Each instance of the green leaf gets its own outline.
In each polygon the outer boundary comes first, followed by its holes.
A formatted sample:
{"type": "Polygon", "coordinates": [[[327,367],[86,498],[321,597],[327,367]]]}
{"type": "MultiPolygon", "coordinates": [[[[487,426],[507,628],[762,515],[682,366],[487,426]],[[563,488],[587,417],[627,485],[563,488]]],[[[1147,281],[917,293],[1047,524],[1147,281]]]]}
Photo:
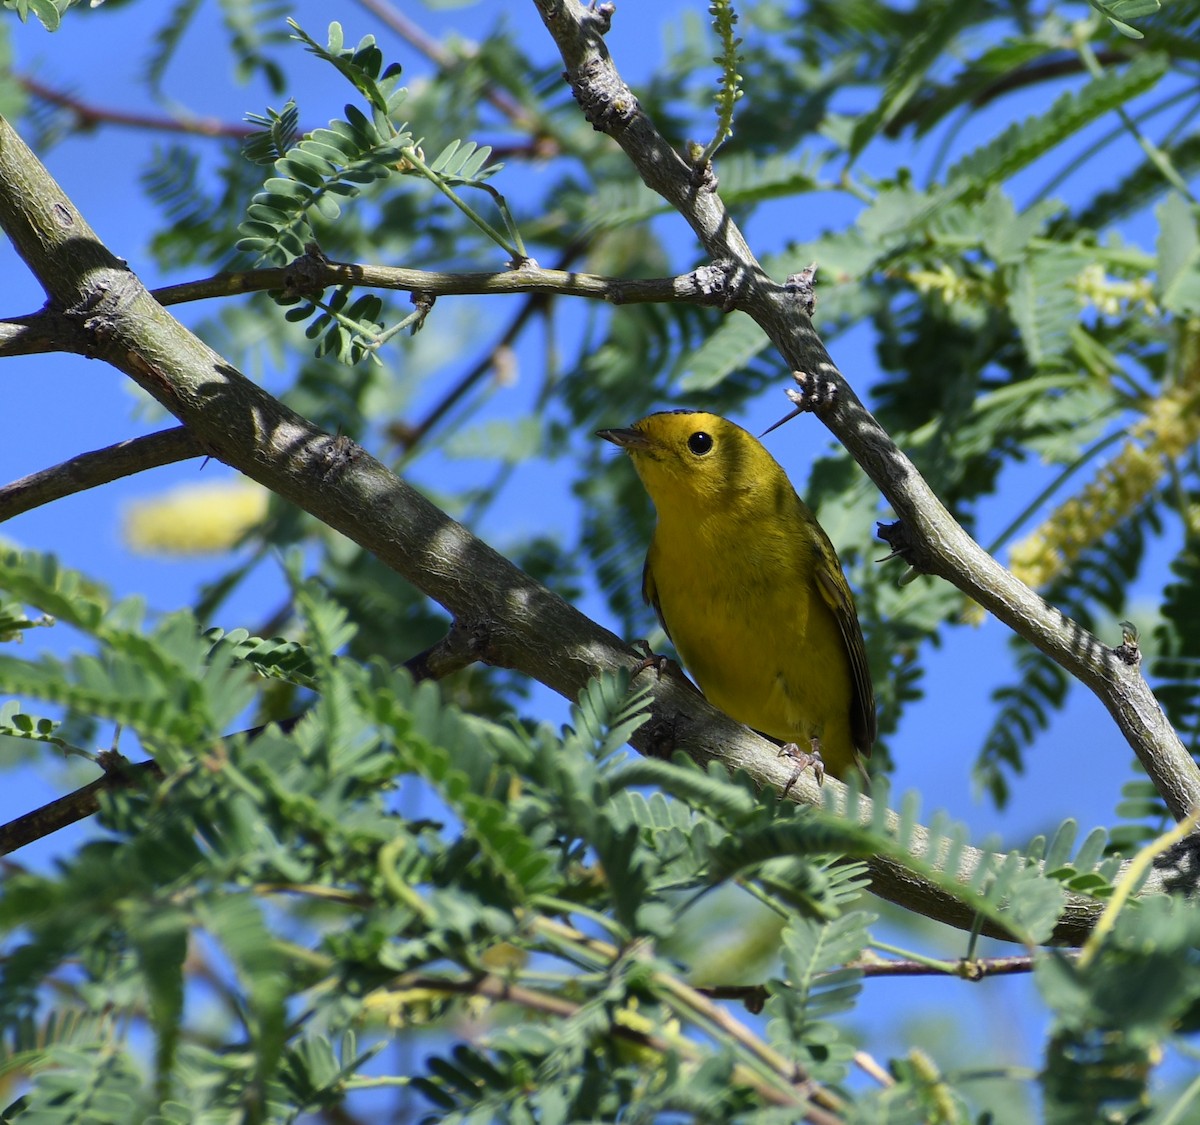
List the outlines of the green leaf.
{"type": "Polygon", "coordinates": [[[1080,298],[1071,284],[1089,259],[1071,247],[1055,245],[1029,257],[1018,266],[1008,296],[1009,311],[1020,332],[1030,362],[1037,367],[1052,367],[1060,364],[1071,347],[1071,329],[1080,317],[1080,298]]]}
{"type": "Polygon", "coordinates": [[[285,1043],[285,1003],[289,990],[282,960],[275,947],[274,938],[266,926],[260,906],[248,892],[231,893],[221,890],[196,904],[199,923],[216,938],[234,966],[248,1002],[248,1029],[254,1041],[257,1064],[255,1082],[261,1088],[273,1075],[285,1043]]]}
{"type": "Polygon", "coordinates": [[[1010,126],[993,140],[969,153],[951,168],[947,178],[962,191],[978,191],[989,185],[1002,182],[1079,131],[1088,123],[1109,112],[1156,85],[1166,72],[1169,58],[1160,52],[1139,54],[1125,69],[1113,69],[1092,80],[1080,90],[1062,94],[1045,113],[1010,126]]]}
{"type": "Polygon", "coordinates": [[[926,5],[920,31],[906,43],[895,66],[889,70],[885,87],[876,107],[855,125],[849,146],[849,152],[852,162],[871,140],[893,120],[919,89],[926,74],[943,53],[971,15],[970,6],[953,0],[942,0],[938,3],[926,5]]]}
{"type": "Polygon", "coordinates": [[[1173,192],[1154,210],[1160,226],[1157,242],[1158,297],[1164,307],[1175,313],[1190,315],[1200,309],[1200,243],[1194,206],[1189,204],[1178,194],[1173,192]]]}
{"type": "Polygon", "coordinates": [[[862,970],[844,968],[847,962],[858,959],[868,939],[867,928],[874,917],[858,910],[823,924],[808,918],[793,918],[783,931],[782,959],[787,979],[768,981],[768,1033],[774,1045],[801,1063],[814,1079],[838,1082],[846,1073],[855,1049],[827,1020],[853,1009],[861,990],[862,970]]]}
{"type": "Polygon", "coordinates": [[[141,975],[145,982],[150,1016],[157,1038],[156,1064],[157,1084],[161,1094],[168,1092],[184,1007],[184,978],[183,969],[188,947],[189,919],[184,912],[157,902],[150,910],[139,911],[128,920],[131,943],[137,955],[141,975]]]}
{"type": "Polygon", "coordinates": [[[1144,38],[1143,33],[1130,25],[1129,21],[1152,15],[1160,10],[1160,0],[1089,0],[1092,6],[1107,18],[1110,23],[1119,33],[1128,38],[1138,40],[1144,38]]]}
{"type": "Polygon", "coordinates": [[[744,368],[749,362],[770,346],[770,341],[758,324],[745,315],[734,313],[722,322],[696,349],[681,355],[679,362],[682,373],[678,384],[681,391],[689,393],[705,391],[721,383],[733,373],[744,368]]]}

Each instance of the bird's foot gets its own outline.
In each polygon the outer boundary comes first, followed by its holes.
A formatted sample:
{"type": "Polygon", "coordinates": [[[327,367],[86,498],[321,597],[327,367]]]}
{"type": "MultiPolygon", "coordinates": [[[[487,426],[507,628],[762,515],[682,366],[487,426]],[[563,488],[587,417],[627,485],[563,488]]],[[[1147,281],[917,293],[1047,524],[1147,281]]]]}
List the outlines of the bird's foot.
{"type": "Polygon", "coordinates": [[[820,751],[820,739],[814,736],[810,740],[810,751],[804,751],[795,743],[790,742],[780,747],[779,756],[788,756],[795,764],[795,768],[784,787],[782,796],[786,798],[790,790],[806,769],[812,768],[818,784],[823,785],[825,766],[820,751]]]}
{"type": "Polygon", "coordinates": [[[659,678],[671,663],[670,658],[664,655],[653,652],[647,640],[643,639],[637,639],[630,644],[633,649],[642,653],[642,658],[634,667],[631,674],[631,678],[635,677],[648,669],[653,668],[659,678]]]}

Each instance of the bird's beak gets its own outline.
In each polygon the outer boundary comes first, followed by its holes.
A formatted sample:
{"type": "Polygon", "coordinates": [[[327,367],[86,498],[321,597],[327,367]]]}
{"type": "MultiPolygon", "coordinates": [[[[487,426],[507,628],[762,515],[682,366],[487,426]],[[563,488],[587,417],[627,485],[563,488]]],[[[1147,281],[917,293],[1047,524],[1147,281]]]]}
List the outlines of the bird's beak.
{"type": "Polygon", "coordinates": [[[596,436],[613,443],[626,450],[641,449],[646,448],[650,443],[645,434],[635,428],[614,428],[596,431],[596,436]]]}

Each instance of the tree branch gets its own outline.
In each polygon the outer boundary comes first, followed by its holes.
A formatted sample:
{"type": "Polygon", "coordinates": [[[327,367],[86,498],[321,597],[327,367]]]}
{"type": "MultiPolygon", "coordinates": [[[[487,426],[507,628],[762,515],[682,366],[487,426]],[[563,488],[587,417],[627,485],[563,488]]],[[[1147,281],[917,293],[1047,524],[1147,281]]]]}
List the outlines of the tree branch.
{"type": "MultiPolygon", "coordinates": [[[[312,251],[285,266],[226,273],[152,290],[152,295],[164,307],[218,297],[275,290],[313,297],[328,287],[349,286],[406,291],[426,297],[499,294],[570,295],[605,301],[614,305],[672,301],[719,307],[724,301],[724,271],[705,266],[684,275],[662,278],[622,279],[558,269],[541,269],[531,259],[510,270],[487,273],[449,273],[334,262],[312,251]]],[[[41,353],[57,350],[82,350],[82,342],[71,348],[62,338],[73,333],[74,323],[64,324],[60,309],[51,308],[35,313],[0,321],[0,356],[41,353]]]]}
{"type": "Polygon", "coordinates": [[[754,319],[777,347],[789,370],[796,372],[821,418],[885,496],[902,522],[914,565],[955,585],[1087,686],[1102,700],[1177,820],[1200,805],[1200,769],[1171,726],[1137,668],[1041,598],[988,555],[951,516],[909,460],[861,402],[833,362],[813,327],[799,287],[778,284],[766,275],[719,196],[711,168],[690,166],[661,136],[615,68],[603,40],[614,6],[585,7],[576,0],[533,0],[566,65],[566,79],[589,121],[619,144],[644,181],[680,212],[714,262],[725,264],[729,275],[727,307],[740,309],[754,319]]]}
{"type": "Polygon", "coordinates": [[[153,290],[153,295],[164,306],[249,292],[279,290],[309,295],[329,287],[347,285],[414,292],[426,296],[537,293],[577,296],[603,300],[613,304],[686,301],[717,306],[722,296],[713,287],[711,270],[701,269],[678,277],[622,279],[558,269],[543,269],[529,258],[517,267],[498,272],[448,273],[330,261],[319,253],[309,253],[284,266],[223,274],[153,290]]]}
{"type": "MultiPolygon", "coordinates": [[[[1006,72],[986,84],[977,83],[978,88],[962,101],[978,110],[1007,93],[1085,72],[1086,68],[1077,53],[1062,52],[1006,72]]],[[[958,75],[953,83],[932,86],[924,93],[914,98],[889,121],[883,131],[885,136],[895,140],[907,126],[916,123],[920,132],[932,125],[922,121],[931,107],[937,108],[942,101],[955,95],[955,83],[976,83],[974,75],[958,75]]],[[[1130,60],[1130,51],[1110,48],[1096,52],[1096,57],[1105,67],[1119,65],[1130,60]]]]}
{"type": "MultiPolygon", "coordinates": [[[[363,1006],[369,1011],[385,1011],[394,1004],[393,993],[405,995],[412,991],[459,996],[480,996],[497,1003],[511,1003],[548,1016],[566,1020],[579,1015],[582,1005],[557,994],[515,983],[493,973],[454,977],[432,974],[410,973],[396,979],[389,987],[367,995],[363,1006]]],[[[817,1125],[839,1125],[842,1118],[820,1106],[808,1104],[809,1100],[839,1104],[841,1100],[814,1082],[795,1079],[792,1074],[777,1074],[777,1080],[772,1083],[743,1064],[735,1068],[735,1079],[753,1088],[769,1104],[789,1107],[799,1115],[797,1119],[817,1125]]],[[[694,1050],[694,1045],[676,1038],[668,1039],[614,1020],[609,1026],[610,1033],[617,1038],[664,1056],[694,1050]]]]}
{"type": "MultiPolygon", "coordinates": [[[[76,327],[63,346],[103,359],[130,376],[187,426],[203,449],[349,537],[446,608],[478,641],[483,660],[526,674],[572,700],[597,673],[639,666],[641,656],[481,542],[349,439],[326,434],[250,381],[169,315],[121,261],[111,254],[8,123],[0,118],[0,222],[69,325],[76,327]]],[[[666,675],[654,682],[652,717],[633,738],[634,748],[653,755],[681,749],[701,763],[717,759],[732,770],[743,769],[760,785],[782,790],[792,781],[793,767],[767,742],[712,708],[685,680],[666,675]]],[[[874,892],[912,909],[964,929],[975,923],[974,912],[952,894],[886,856],[870,860],[874,892]]],[[[1056,941],[1078,944],[1099,912],[1094,900],[1072,896],[1055,933],[1056,941]]],[[[793,799],[817,806],[829,799],[845,813],[845,788],[830,778],[822,789],[808,773],[790,786],[793,799]]],[[[966,878],[992,856],[975,849],[962,850],[957,877],[966,878]]],[[[929,836],[918,830],[913,837],[913,855],[935,865],[946,856],[932,855],[929,836]]],[[[855,819],[870,819],[871,803],[860,797],[855,819]]],[[[1146,886],[1163,890],[1165,877],[1156,873],[1146,886]]],[[[900,818],[889,812],[889,825],[897,828],[900,818]]]]}
{"type": "MultiPolygon", "coordinates": [[[[1007,956],[964,959],[950,964],[949,968],[941,968],[928,962],[905,959],[885,959],[874,957],[850,962],[835,972],[856,968],[866,978],[896,977],[957,976],[965,981],[978,982],[990,977],[1031,973],[1036,963],[1036,957],[1028,955],[1007,956]]],[[[761,1012],[770,994],[765,985],[696,985],[694,990],[714,1000],[733,1000],[743,1003],[752,1013],[761,1012]]]]}
{"type": "Polygon", "coordinates": [[[88,131],[103,125],[109,125],[214,138],[244,139],[257,131],[254,127],[241,123],[229,123],[210,118],[174,117],[133,112],[96,106],[65,92],[49,86],[28,75],[19,75],[16,80],[31,96],[69,112],[74,117],[78,131],[88,131]]]}
{"type": "Polygon", "coordinates": [[[122,442],[77,456],[50,468],[36,472],[0,488],[0,522],[59,499],[145,470],[170,464],[200,455],[202,450],[186,427],[180,426],[122,442]]]}

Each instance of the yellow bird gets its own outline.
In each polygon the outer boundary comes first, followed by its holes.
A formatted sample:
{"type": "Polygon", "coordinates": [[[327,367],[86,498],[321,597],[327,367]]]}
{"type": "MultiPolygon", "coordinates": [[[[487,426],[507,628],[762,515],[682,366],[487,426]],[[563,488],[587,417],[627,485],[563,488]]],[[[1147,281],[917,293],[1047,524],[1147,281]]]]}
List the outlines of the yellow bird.
{"type": "Polygon", "coordinates": [[[597,431],[627,452],[657,511],[657,523],[643,570],[643,590],[685,665],[709,701],[734,719],[789,745],[809,744],[832,774],[843,778],[869,754],[877,732],[874,694],[863,639],[851,592],[831,542],[778,463],[756,438],[736,424],[713,414],[682,410],[650,414],[630,427],[597,431]]]}

